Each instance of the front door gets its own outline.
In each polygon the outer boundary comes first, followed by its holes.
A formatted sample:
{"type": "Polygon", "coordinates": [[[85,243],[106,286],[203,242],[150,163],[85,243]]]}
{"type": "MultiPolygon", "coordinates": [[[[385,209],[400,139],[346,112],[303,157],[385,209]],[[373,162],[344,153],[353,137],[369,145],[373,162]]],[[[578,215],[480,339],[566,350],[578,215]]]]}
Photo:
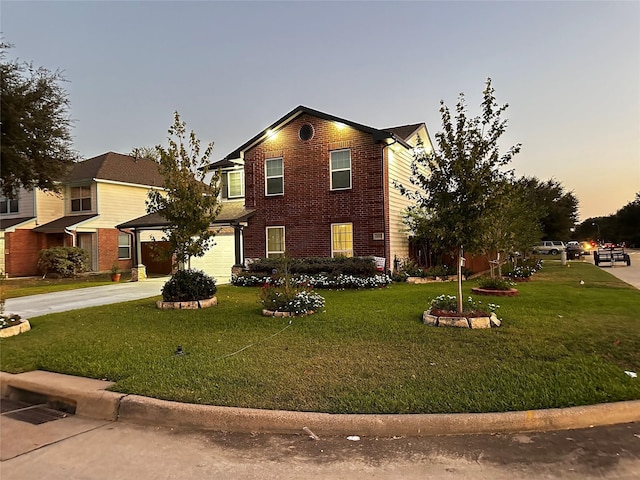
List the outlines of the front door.
{"type": "Polygon", "coordinates": [[[96,245],[95,238],[95,234],[91,233],[77,233],[77,243],[79,247],[87,251],[89,255],[89,267],[90,271],[97,271],[97,256],[95,250],[96,245]]]}

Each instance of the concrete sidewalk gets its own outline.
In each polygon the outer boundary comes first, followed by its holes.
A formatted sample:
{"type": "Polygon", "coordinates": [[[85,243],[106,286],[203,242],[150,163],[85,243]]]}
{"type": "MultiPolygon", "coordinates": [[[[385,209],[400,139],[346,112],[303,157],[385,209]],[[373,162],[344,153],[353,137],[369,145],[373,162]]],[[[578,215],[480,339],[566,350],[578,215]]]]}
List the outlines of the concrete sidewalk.
{"type": "Polygon", "coordinates": [[[147,298],[160,295],[163,286],[170,277],[157,277],[138,282],[125,282],[102,286],[85,288],[7,299],[5,303],[5,312],[11,314],[19,314],[22,318],[29,319],[43,315],[89,307],[147,298]]]}

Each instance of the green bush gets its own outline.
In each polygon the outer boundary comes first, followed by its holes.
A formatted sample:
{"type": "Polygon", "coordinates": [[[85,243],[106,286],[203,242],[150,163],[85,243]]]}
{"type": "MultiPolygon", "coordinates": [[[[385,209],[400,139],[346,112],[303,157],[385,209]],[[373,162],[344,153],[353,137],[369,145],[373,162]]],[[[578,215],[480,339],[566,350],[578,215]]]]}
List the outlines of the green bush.
{"type": "Polygon", "coordinates": [[[63,247],[59,246],[39,251],[38,265],[38,269],[43,272],[44,276],[53,273],[63,277],[73,277],[80,273],[85,272],[89,270],[89,255],[87,251],[79,247],[63,247]]]}
{"type": "Polygon", "coordinates": [[[163,302],[175,302],[192,301],[208,299],[213,297],[217,289],[216,284],[216,279],[208,275],[201,271],[200,270],[180,270],[173,275],[170,280],[166,282],[162,289],[163,302]]]}
{"type": "Polygon", "coordinates": [[[478,285],[480,288],[494,290],[508,290],[511,288],[511,284],[509,281],[502,278],[481,277],[478,281],[478,285]]]}
{"type": "MultiPolygon", "coordinates": [[[[308,257],[304,258],[288,258],[286,263],[288,269],[288,273],[297,275],[300,274],[313,275],[323,273],[330,275],[337,275],[342,274],[346,275],[373,276],[377,274],[375,262],[373,258],[369,257],[308,257]]],[[[249,265],[249,272],[253,274],[272,274],[274,271],[279,274],[283,274],[283,262],[282,258],[263,258],[254,262],[249,265]]]]}

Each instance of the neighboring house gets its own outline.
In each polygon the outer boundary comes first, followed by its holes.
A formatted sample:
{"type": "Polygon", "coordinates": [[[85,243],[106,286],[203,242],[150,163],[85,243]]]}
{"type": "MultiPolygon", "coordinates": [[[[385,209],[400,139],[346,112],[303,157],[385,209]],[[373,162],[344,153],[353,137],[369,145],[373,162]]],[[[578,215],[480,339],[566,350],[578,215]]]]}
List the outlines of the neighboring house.
{"type": "MultiPolygon", "coordinates": [[[[218,284],[225,284],[231,281],[232,267],[243,264],[243,228],[247,225],[247,221],[255,212],[250,209],[245,209],[242,201],[223,201],[220,213],[209,228],[217,233],[214,238],[214,245],[201,257],[192,257],[189,261],[188,267],[200,270],[216,278],[218,284]]],[[[166,248],[169,243],[163,240],[164,234],[163,229],[170,228],[170,223],[159,213],[145,215],[121,224],[116,227],[132,231],[134,238],[134,264],[144,265],[147,273],[158,273],[169,274],[172,269],[171,261],[162,262],[154,252],[154,248],[166,248]]]]}
{"type": "Polygon", "coordinates": [[[145,213],[147,194],[151,188],[162,188],[164,181],[154,161],[110,152],[75,164],[62,185],[62,194],[55,202],[53,197],[38,190],[32,192],[20,191],[17,208],[5,200],[7,213],[1,213],[0,227],[3,235],[5,271],[10,276],[34,275],[39,273],[37,269],[38,250],[54,246],[80,246],[89,252],[91,271],[108,271],[116,261],[122,270],[132,268],[132,236],[129,232],[118,230],[115,226],[145,213]]]}
{"type": "Polygon", "coordinates": [[[242,232],[243,258],[280,257],[286,252],[292,257],[315,256],[373,256],[379,259],[381,268],[392,269],[394,258],[409,257],[409,236],[402,222],[403,212],[410,203],[393,185],[394,180],[408,185],[413,151],[420,137],[426,149],[433,148],[424,122],[380,130],[299,105],[223,159],[210,165],[209,170],[218,170],[222,173],[223,201],[244,205],[244,209],[256,212],[246,222],[242,232]]]}
{"type": "Polygon", "coordinates": [[[63,209],[63,199],[61,195],[36,189],[29,191],[21,187],[15,198],[11,199],[0,197],[0,273],[6,273],[11,276],[33,275],[37,273],[36,268],[38,253],[41,249],[46,248],[46,239],[32,230],[42,223],[46,223],[62,215],[63,209]]]}

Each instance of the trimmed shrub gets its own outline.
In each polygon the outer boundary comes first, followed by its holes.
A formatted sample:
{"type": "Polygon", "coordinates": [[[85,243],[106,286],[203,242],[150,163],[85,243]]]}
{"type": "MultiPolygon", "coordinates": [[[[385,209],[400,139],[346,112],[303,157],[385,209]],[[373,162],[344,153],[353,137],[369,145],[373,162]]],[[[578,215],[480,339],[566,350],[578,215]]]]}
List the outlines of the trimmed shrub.
{"type": "MultiPolygon", "coordinates": [[[[332,276],[343,274],[341,275],[373,276],[377,274],[375,260],[371,257],[308,257],[304,258],[288,258],[287,263],[288,273],[295,275],[307,275],[326,274],[332,276]]],[[[248,269],[251,274],[266,274],[270,275],[275,271],[282,274],[282,258],[262,258],[250,264],[248,269]]]]}
{"type": "Polygon", "coordinates": [[[509,281],[502,278],[481,277],[478,281],[478,285],[480,288],[492,290],[508,290],[511,288],[511,284],[509,281]]]}
{"type": "Polygon", "coordinates": [[[89,255],[87,251],[79,247],[53,247],[39,252],[38,267],[45,277],[49,274],[53,273],[62,277],[72,277],[89,270],[89,255]]]}
{"type": "Polygon", "coordinates": [[[192,269],[190,270],[181,270],[176,272],[165,284],[162,289],[163,302],[175,302],[194,301],[208,299],[213,297],[217,290],[216,283],[216,279],[208,275],[201,271],[192,269]]]}

